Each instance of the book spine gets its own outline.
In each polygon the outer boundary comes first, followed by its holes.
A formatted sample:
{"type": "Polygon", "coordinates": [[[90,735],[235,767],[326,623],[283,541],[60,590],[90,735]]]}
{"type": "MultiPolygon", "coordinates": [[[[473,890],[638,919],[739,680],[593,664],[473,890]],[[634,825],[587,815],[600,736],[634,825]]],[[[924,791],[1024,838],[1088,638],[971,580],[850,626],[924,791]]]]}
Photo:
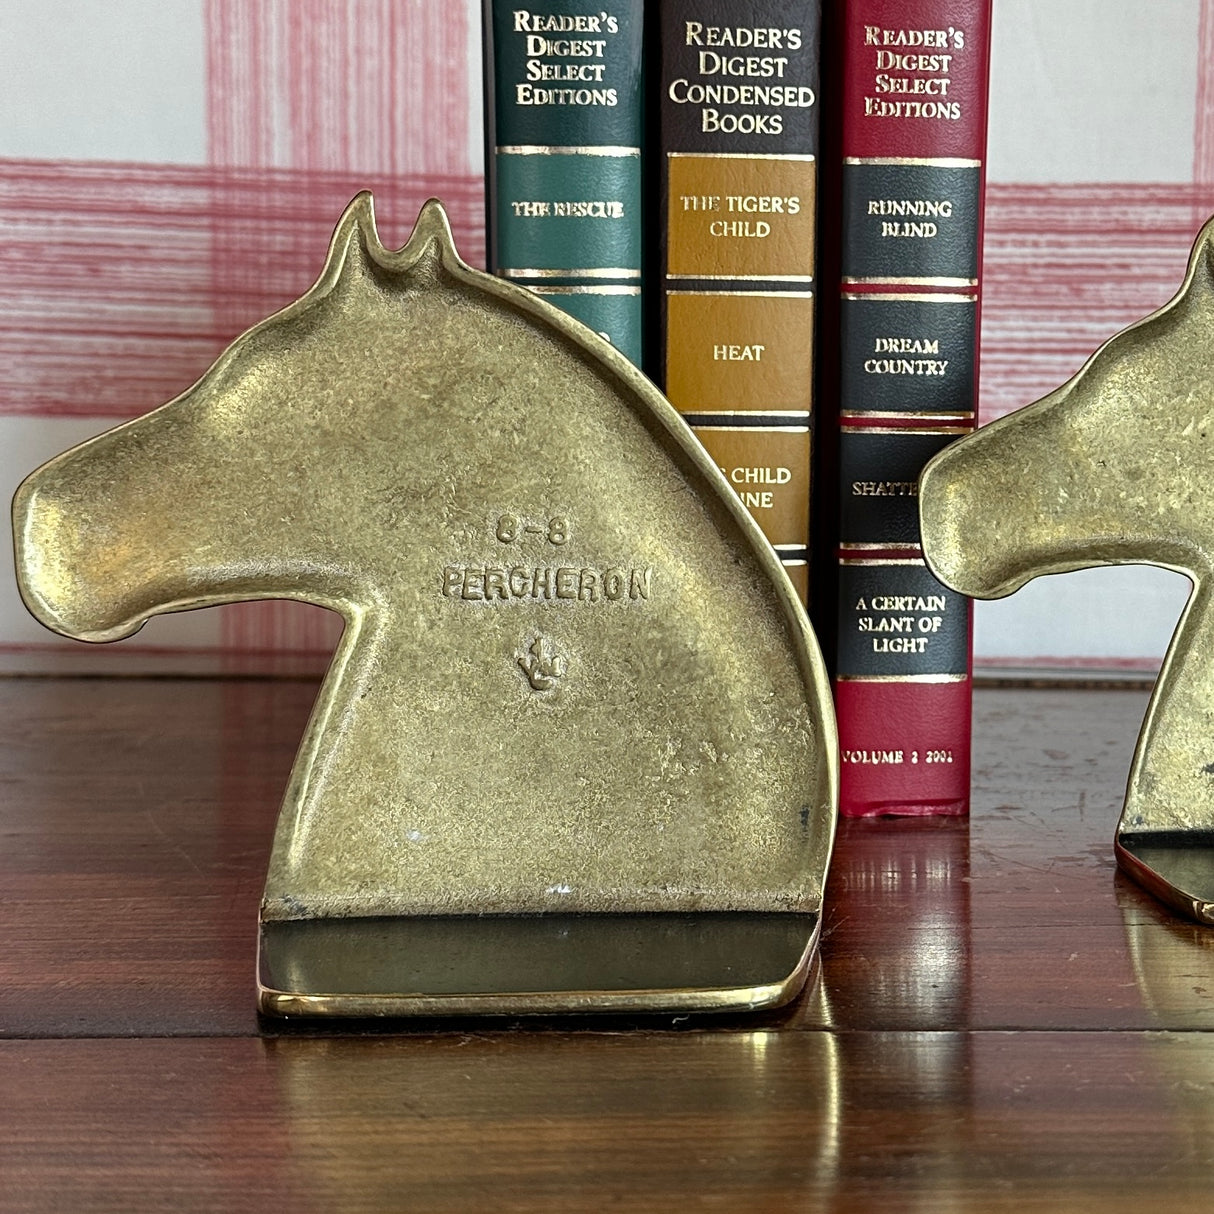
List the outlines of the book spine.
{"type": "Polygon", "coordinates": [[[650,372],[686,419],[773,544],[804,602],[808,596],[808,548],[813,392],[820,4],[812,0],[663,0],[656,5],[655,34],[658,46],[657,133],[660,166],[657,217],[661,224],[660,349],[650,372]]]}
{"type": "Polygon", "coordinates": [[[487,248],[489,271],[530,288],[598,332],[639,365],[642,358],[642,235],[643,28],[641,0],[529,0],[528,5],[485,0],[487,248]]]}
{"type": "Polygon", "coordinates": [[[842,188],[839,398],[839,582],[836,699],[841,751],[841,813],[854,816],[881,814],[960,814],[968,811],[970,766],[971,618],[969,601],[937,582],[924,564],[918,527],[917,481],[926,459],[975,425],[982,222],[991,0],[845,0],[842,23],[842,188]]]}

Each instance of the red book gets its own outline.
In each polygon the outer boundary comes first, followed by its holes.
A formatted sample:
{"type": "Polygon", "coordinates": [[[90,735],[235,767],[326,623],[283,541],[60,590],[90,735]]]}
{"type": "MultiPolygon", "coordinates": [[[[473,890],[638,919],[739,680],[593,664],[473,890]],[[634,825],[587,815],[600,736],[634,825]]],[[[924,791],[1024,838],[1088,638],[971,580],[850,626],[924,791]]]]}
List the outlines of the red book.
{"type": "Polygon", "coordinates": [[[918,527],[917,480],[927,458],[975,425],[982,220],[991,0],[845,0],[842,19],[842,165],[839,402],[839,578],[836,696],[841,752],[841,813],[853,816],[884,814],[962,814],[968,811],[970,763],[971,618],[969,601],[937,582],[924,564],[918,527]]]}

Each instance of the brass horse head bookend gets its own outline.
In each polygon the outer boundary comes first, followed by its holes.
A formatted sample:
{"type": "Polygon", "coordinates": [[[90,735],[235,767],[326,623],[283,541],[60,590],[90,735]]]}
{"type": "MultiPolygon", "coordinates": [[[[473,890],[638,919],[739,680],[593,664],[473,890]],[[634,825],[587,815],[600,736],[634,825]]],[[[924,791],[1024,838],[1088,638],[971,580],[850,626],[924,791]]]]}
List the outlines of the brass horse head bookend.
{"type": "Polygon", "coordinates": [[[1120,865],[1156,896],[1202,923],[1214,924],[1214,507],[1214,220],[1200,232],[1180,291],[1166,306],[1107,341],[1069,382],[1040,401],[977,431],[939,454],[926,468],[919,484],[923,543],[928,562],[940,579],[960,592],[985,599],[1009,595],[1035,576],[1100,565],[1147,562],[1188,574],[1195,586],[1164,662],[1134,756],[1115,846],[1120,865]]]}
{"type": "Polygon", "coordinates": [[[346,625],[295,762],[276,833],[261,914],[259,1007],[276,1014],[376,1015],[745,1008],[780,1003],[800,989],[817,936],[837,799],[836,736],[826,677],[810,628],[779,563],[739,501],[659,391],[604,341],[531,293],[471,269],[458,259],[442,207],[427,203],[405,248],[383,249],[365,194],[341,218],[321,278],[301,299],[240,337],[192,389],[159,409],[60,456],[27,479],[14,501],[19,577],[27,605],[51,629],[95,642],[129,636],[154,614],[268,596],[308,601],[341,613],[346,625]]]}

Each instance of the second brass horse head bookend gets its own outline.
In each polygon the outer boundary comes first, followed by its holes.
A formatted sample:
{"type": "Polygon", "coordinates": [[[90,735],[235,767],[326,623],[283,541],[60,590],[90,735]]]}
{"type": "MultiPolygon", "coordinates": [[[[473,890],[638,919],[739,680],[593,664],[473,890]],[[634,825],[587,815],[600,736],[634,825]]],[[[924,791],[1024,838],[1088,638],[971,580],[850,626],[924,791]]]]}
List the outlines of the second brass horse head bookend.
{"type": "Polygon", "coordinates": [[[156,411],[64,454],[27,479],[13,504],[20,580],[26,603],[53,630],[94,641],[128,636],[156,613],[271,596],[308,601],[339,612],[347,624],[294,765],[273,846],[262,910],[259,990],[262,1010],[287,1014],[383,1014],[728,1008],[778,1003],[799,989],[817,933],[836,804],[835,730],[825,674],[803,610],[752,520],[660,392],[604,341],[530,293],[471,269],[458,259],[441,206],[428,203],[403,250],[382,247],[366,195],[341,218],[320,280],[297,302],[240,337],[191,390],[156,411]]]}
{"type": "Polygon", "coordinates": [[[1067,384],[1035,404],[993,423],[942,452],[926,468],[919,487],[923,541],[928,562],[942,582],[981,599],[1008,595],[1035,576],[1109,564],[1149,563],[1186,573],[1195,586],[1164,662],[1135,753],[1115,846],[1121,866],[1159,898],[1203,923],[1214,923],[1214,362],[1214,220],[1200,232],[1180,291],[1166,306],[1109,340],[1067,384]]]}

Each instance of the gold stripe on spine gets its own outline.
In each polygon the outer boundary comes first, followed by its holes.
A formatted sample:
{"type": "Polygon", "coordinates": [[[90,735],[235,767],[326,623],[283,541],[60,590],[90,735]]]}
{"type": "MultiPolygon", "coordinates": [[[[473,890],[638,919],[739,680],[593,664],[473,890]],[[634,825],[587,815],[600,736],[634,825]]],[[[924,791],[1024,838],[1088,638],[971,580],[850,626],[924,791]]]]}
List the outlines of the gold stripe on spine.
{"type": "MultiPolygon", "coordinates": [[[[974,417],[973,412],[961,413],[946,413],[903,411],[867,411],[847,409],[840,414],[841,422],[851,419],[876,419],[883,420],[914,419],[923,421],[969,423],[972,429],[974,417]]],[[[909,431],[916,428],[906,427],[909,431]]]]}
{"type": "Polygon", "coordinates": [[[574,146],[544,145],[500,145],[494,148],[497,154],[521,156],[566,155],[591,156],[617,158],[624,157],[640,157],[641,149],[637,147],[600,145],[574,146]]]}
{"type": "MultiPolygon", "coordinates": [[[[758,406],[749,410],[700,408],[688,405],[679,407],[679,413],[699,417],[726,418],[751,418],[758,417],[767,418],[802,419],[807,422],[812,415],[811,411],[804,409],[789,410],[769,409],[758,406]]],[[[724,429],[755,430],[769,430],[774,428],[761,424],[732,427],[724,426],[718,427],[724,429]]]]}
{"type": "MultiPolygon", "coordinates": [[[[732,297],[750,300],[758,298],[795,299],[816,299],[815,292],[799,291],[767,291],[755,290],[739,291],[717,290],[666,290],[666,296],[681,296],[732,297]]],[[[693,276],[699,278],[703,276],[693,276]]]]}
{"type": "Polygon", "coordinates": [[[693,426],[694,431],[731,432],[737,433],[760,434],[784,433],[791,434],[804,434],[809,432],[810,426],[737,426],[715,425],[697,425],[693,426]]]}
{"type": "Polygon", "coordinates": [[[597,267],[593,268],[565,269],[513,268],[501,268],[496,271],[498,276],[509,279],[536,278],[632,279],[640,279],[642,275],[640,270],[632,268],[612,267],[597,267]]]}
{"type": "MultiPolygon", "coordinates": [[[[842,552],[877,551],[895,551],[918,552],[922,549],[918,543],[897,542],[869,543],[855,543],[849,542],[838,545],[842,552]]],[[[862,561],[851,561],[850,563],[866,563],[862,561]]],[[[919,560],[913,563],[921,563],[919,560]]]]}
{"type": "Polygon", "coordinates": [[[665,274],[667,281],[728,281],[785,282],[810,283],[815,281],[813,275],[724,275],[702,274],[665,274]]]}
{"type": "Polygon", "coordinates": [[[844,424],[839,427],[842,434],[873,434],[889,436],[917,435],[952,436],[969,434],[972,430],[972,426],[962,425],[939,427],[919,427],[849,426],[844,424]]]}
{"type": "Polygon", "coordinates": [[[920,683],[943,684],[968,682],[971,677],[967,674],[925,674],[918,675],[857,676],[853,675],[836,675],[835,681],[839,683],[920,683]]]}
{"type": "Polygon", "coordinates": [[[941,293],[904,293],[842,292],[841,299],[848,301],[866,301],[932,303],[954,303],[975,306],[977,302],[977,295],[969,294],[965,295],[941,293]]]}
{"type": "Polygon", "coordinates": [[[950,157],[934,158],[902,157],[843,157],[844,165],[901,166],[915,166],[949,168],[981,168],[982,160],[950,157]]]}
{"type": "MultiPolygon", "coordinates": [[[[839,564],[845,566],[884,567],[909,567],[913,566],[926,567],[925,561],[921,558],[883,558],[849,557],[840,556],[839,564]]],[[[894,549],[895,545],[880,545],[880,550],[894,549]]]]}
{"type": "Polygon", "coordinates": [[[782,161],[816,162],[816,156],[812,154],[742,153],[716,152],[666,152],[667,159],[679,159],[683,158],[782,161]]]}
{"type": "Polygon", "coordinates": [[[590,285],[545,285],[535,284],[528,287],[536,295],[574,295],[579,294],[617,296],[640,296],[641,287],[618,284],[590,285]]]}
{"type": "Polygon", "coordinates": [[[958,288],[972,287],[976,289],[979,281],[975,278],[931,277],[881,277],[843,277],[842,282],[848,285],[877,285],[934,286],[958,288]]]}

